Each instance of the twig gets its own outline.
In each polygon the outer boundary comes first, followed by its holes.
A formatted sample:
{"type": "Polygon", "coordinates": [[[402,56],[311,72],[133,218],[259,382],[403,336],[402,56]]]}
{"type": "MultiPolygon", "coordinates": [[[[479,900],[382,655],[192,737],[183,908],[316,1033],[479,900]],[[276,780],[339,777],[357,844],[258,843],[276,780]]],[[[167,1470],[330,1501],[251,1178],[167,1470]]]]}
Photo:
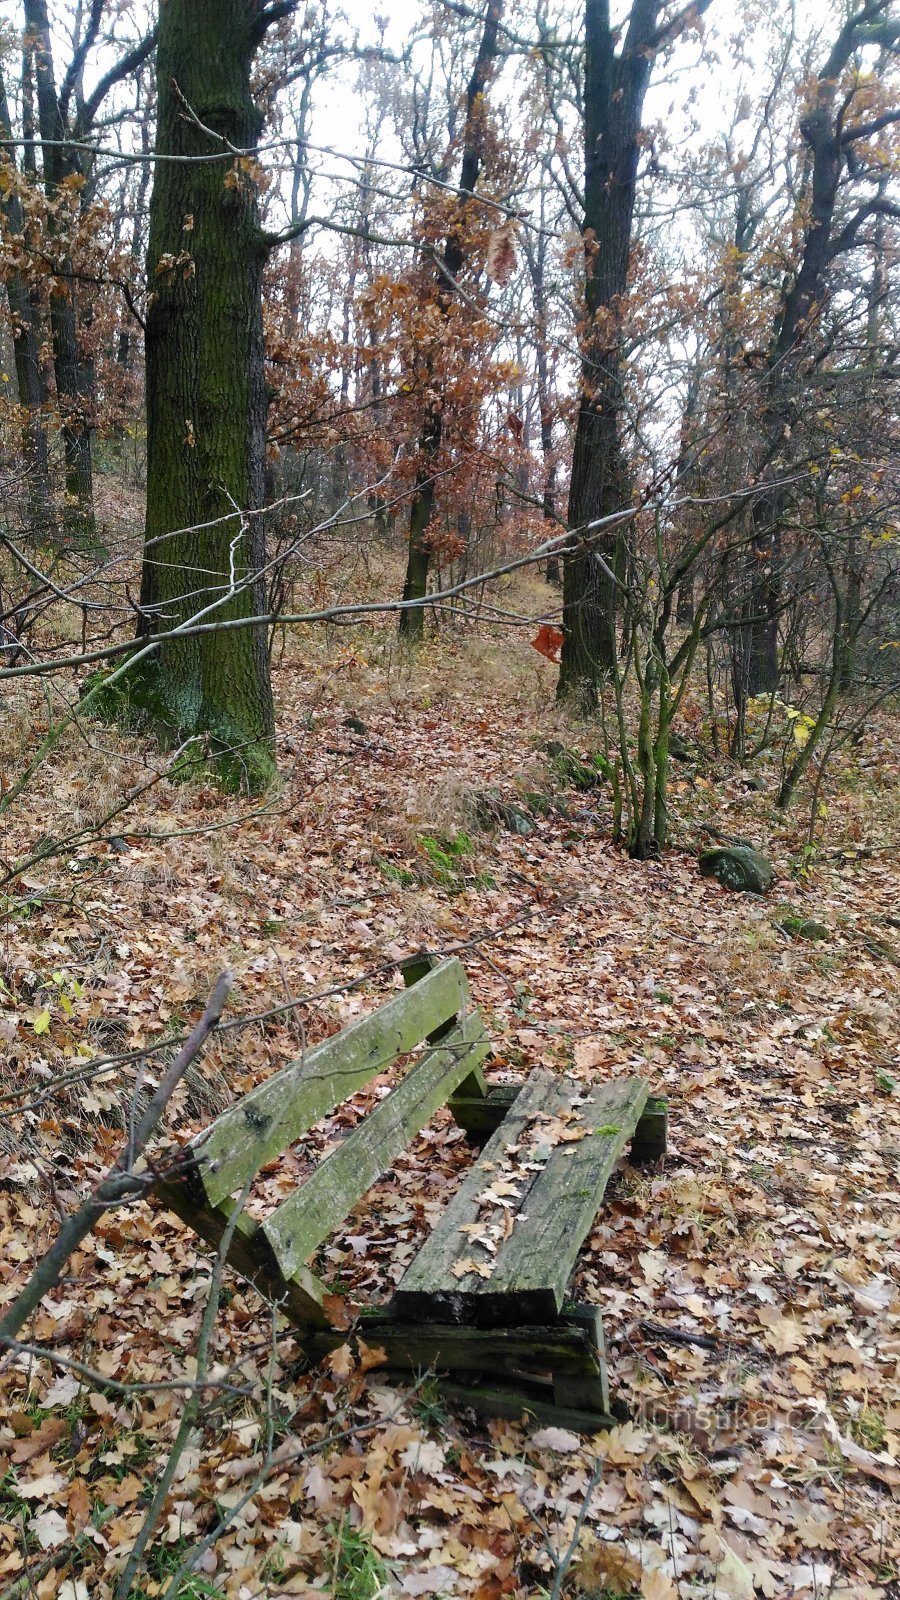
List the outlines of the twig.
{"type": "MultiPolygon", "coordinates": [[[[641,1330],[653,1339],[674,1344],[695,1346],[712,1351],[720,1351],[723,1341],[713,1336],[692,1333],[687,1331],[667,1327],[648,1321],[641,1320],[638,1324],[641,1330]]],[[[730,1345],[737,1344],[750,1349],[749,1342],[730,1339],[726,1342],[730,1345]]]]}
{"type": "Polygon", "coordinates": [[[581,1534],[590,1506],[592,1495],[602,1475],[604,1462],[602,1457],[598,1457],[595,1462],[582,1504],[577,1517],[571,1540],[566,1550],[557,1560],[553,1583],[550,1593],[550,1600],[560,1600],[564,1584],[570,1567],[576,1555],[581,1534]]]}

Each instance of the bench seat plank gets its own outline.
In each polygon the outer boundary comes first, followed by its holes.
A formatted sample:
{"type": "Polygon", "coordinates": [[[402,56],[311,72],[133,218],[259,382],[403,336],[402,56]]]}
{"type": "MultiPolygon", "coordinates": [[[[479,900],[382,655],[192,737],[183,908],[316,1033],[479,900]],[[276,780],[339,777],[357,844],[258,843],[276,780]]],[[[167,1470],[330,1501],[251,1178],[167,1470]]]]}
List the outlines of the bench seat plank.
{"type": "Polygon", "coordinates": [[[199,1200],[201,1192],[212,1206],[219,1204],[341,1102],[390,1065],[397,1055],[410,1051],[430,1033],[465,1009],[470,996],[467,981],[459,959],[442,963],[407,990],[392,997],[385,1005],[307,1051],[305,1056],[265,1081],[218,1117],[190,1147],[195,1162],[191,1186],[199,1200]]]}
{"type": "Polygon", "coordinates": [[[531,1076],[400,1283],[392,1303],[400,1320],[469,1323],[483,1327],[549,1322],[559,1314],[578,1251],[598,1212],[609,1177],[635,1128],[648,1095],[647,1082],[634,1078],[591,1086],[538,1069],[531,1076]],[[493,1250],[478,1240],[493,1233],[493,1250]],[[498,1238],[497,1219],[509,1218],[498,1238]],[[465,1266],[474,1262],[482,1267],[482,1274],[465,1266]],[[502,1192],[511,1182],[517,1186],[512,1194],[502,1192]]]}
{"type": "Polygon", "coordinates": [[[460,1084],[468,1078],[491,1049],[481,1014],[476,1010],[468,1015],[413,1067],[380,1103],[370,1111],[349,1136],[263,1224],[262,1230],[285,1277],[292,1278],[321,1242],[339,1225],[368,1189],[393,1162],[460,1084]]]}

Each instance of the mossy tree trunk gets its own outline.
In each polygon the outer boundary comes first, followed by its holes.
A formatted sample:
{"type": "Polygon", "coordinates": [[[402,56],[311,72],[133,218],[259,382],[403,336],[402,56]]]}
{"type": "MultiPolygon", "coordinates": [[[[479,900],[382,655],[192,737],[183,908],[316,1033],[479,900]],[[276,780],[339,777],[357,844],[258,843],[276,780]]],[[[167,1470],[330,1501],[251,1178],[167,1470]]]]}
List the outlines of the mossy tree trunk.
{"type": "MultiPolygon", "coordinates": [[[[150,210],[146,368],[148,441],[146,537],[142,589],[144,633],[165,635],[196,620],[224,623],[260,615],[265,608],[263,519],[266,395],[264,379],[261,281],[268,240],[260,230],[255,165],[247,158],[157,161],[150,210]]],[[[159,7],[157,156],[222,157],[223,140],[242,150],[255,146],[263,121],[251,93],[251,65],[268,23],[289,9],[252,0],[168,0],[159,7]]],[[[136,697],[174,737],[197,732],[210,738],[220,775],[227,784],[259,792],[274,776],[274,720],[265,626],[249,624],[162,643],[156,659],[138,683],[136,697]]]]}
{"type": "MultiPolygon", "coordinates": [[[[40,310],[36,295],[19,272],[10,272],[6,278],[6,291],[11,324],[19,403],[23,414],[22,445],[26,465],[30,536],[39,542],[48,536],[53,523],[49,471],[49,451],[44,409],[47,397],[40,357],[40,310]]],[[[10,238],[23,235],[25,226],[23,209],[17,192],[14,174],[0,194],[0,216],[10,238]]],[[[4,80],[0,62],[0,138],[12,139],[12,128],[4,80]]],[[[11,147],[3,153],[2,164],[16,168],[11,147]]]]}
{"type": "Polygon", "coordinates": [[[585,314],[581,391],[570,481],[568,524],[574,535],[563,560],[563,622],[565,631],[557,696],[585,714],[596,710],[598,682],[615,665],[617,598],[625,567],[621,533],[591,534],[590,525],[629,506],[632,486],[622,434],[623,389],[621,331],[636,193],[642,111],[655,52],[665,40],[658,27],[659,5],[655,0],[633,0],[620,50],[615,47],[622,30],[612,28],[608,0],[586,0],[584,106],[585,190],[584,194],[585,314]]]}
{"type": "Polygon", "coordinates": [[[788,506],[788,490],[779,484],[790,464],[790,437],[801,411],[806,379],[805,360],[818,361],[820,352],[808,353],[829,297],[832,269],[837,258],[867,241],[861,231],[869,219],[896,214],[896,205],[881,192],[879,174],[867,171],[855,152],[874,132],[900,121],[900,110],[889,110],[873,124],[865,114],[853,121],[840,80],[855,55],[861,71],[861,51],[876,48],[885,62],[900,46],[900,19],[890,15],[890,0],[872,0],[846,18],[826,59],[810,87],[810,105],[799,126],[808,154],[808,183],[797,199],[804,221],[796,270],[787,276],[770,343],[762,387],[763,402],[756,467],[758,476],[769,475],[773,483],[752,503],[753,535],[743,606],[743,625],[734,640],[741,655],[733,681],[749,696],[777,692],[780,679],[778,622],[782,604],[782,573],[788,506]],[[878,185],[873,195],[859,199],[843,227],[837,230],[836,219],[842,198],[846,208],[845,172],[855,177],[860,172],[878,185]]]}

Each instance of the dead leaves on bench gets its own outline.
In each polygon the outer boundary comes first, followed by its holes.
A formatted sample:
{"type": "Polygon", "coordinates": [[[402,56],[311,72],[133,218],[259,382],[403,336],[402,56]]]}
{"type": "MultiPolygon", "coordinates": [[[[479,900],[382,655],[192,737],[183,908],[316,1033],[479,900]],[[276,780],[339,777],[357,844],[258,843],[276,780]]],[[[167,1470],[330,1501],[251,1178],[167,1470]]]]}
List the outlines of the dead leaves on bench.
{"type": "MultiPolygon", "coordinates": [[[[517,1140],[506,1148],[507,1160],[498,1174],[477,1198],[479,1209],[488,1213],[476,1221],[461,1224],[458,1230],[493,1257],[512,1234],[516,1221],[526,1221],[528,1217],[517,1208],[532,1175],[542,1172],[557,1145],[579,1143],[592,1132],[581,1122],[577,1109],[566,1108],[557,1114],[536,1111],[517,1140]]],[[[450,1268],[457,1281],[473,1273],[488,1281],[493,1274],[493,1261],[471,1257],[459,1258],[450,1268]]],[[[601,1134],[619,1130],[601,1129],[601,1134]]]]}

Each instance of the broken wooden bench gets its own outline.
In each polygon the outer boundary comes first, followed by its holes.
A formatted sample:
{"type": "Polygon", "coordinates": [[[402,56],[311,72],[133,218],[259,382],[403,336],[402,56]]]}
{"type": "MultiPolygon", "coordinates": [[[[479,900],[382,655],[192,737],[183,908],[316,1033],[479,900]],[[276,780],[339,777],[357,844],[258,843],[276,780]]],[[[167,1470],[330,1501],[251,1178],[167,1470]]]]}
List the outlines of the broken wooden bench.
{"type": "Polygon", "coordinates": [[[362,1316],[357,1329],[367,1344],[384,1350],[388,1371],[437,1371],[443,1393],[493,1415],[532,1415],[589,1432],[611,1424],[600,1310],[566,1301],[568,1282],[615,1165],[630,1139],[633,1160],[652,1160],[665,1150],[666,1102],[649,1099],[646,1081],[635,1077],[591,1085],[539,1068],[520,1086],[488,1087],[482,1070],[491,1045],[459,961],[418,957],[404,966],[407,987],[374,1012],[314,1047],[226,1110],[183,1151],[176,1175],[156,1187],[161,1199],[209,1243],[218,1247],[237,1202],[257,1173],[341,1103],[401,1057],[425,1046],[401,1079],[308,1178],[261,1223],[241,1209],[227,1254],[228,1264],[251,1281],[302,1330],[304,1349],[320,1356],[349,1337],[331,1328],[323,1306],[328,1290],[307,1265],[317,1249],[444,1103],[467,1133],[486,1144],[387,1304],[362,1316]]]}

